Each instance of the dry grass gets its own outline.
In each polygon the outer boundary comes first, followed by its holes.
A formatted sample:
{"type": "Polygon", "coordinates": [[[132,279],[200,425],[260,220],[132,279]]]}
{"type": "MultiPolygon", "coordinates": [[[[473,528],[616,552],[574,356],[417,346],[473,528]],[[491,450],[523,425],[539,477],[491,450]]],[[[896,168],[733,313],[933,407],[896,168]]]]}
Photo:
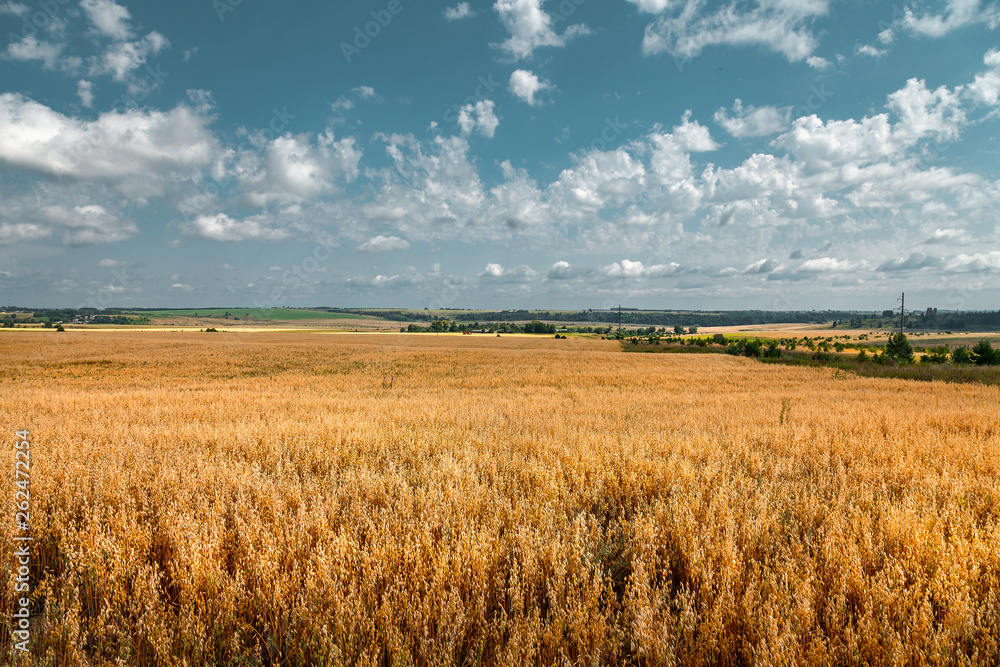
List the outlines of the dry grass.
{"type": "MultiPolygon", "coordinates": [[[[771,366],[723,355],[639,355],[619,353],[618,342],[507,337],[280,334],[77,334],[0,336],[2,427],[9,443],[16,428],[33,431],[34,598],[45,614],[33,620],[34,662],[48,665],[621,664],[995,664],[1000,661],[999,388],[832,376],[832,370],[771,366]]],[[[7,581],[2,610],[10,619],[12,585],[7,581]]],[[[13,491],[2,494],[3,512],[12,517],[13,491]]],[[[14,571],[9,548],[0,558],[3,573],[14,571]]],[[[9,545],[12,525],[5,520],[0,531],[9,545]]]]}

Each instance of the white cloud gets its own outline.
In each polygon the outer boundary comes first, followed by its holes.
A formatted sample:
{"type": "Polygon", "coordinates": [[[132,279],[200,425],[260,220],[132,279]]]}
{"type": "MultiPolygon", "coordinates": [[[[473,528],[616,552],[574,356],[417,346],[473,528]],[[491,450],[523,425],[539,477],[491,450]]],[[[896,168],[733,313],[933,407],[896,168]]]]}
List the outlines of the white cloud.
{"type": "Polygon", "coordinates": [[[458,123],[461,130],[462,136],[468,136],[474,132],[478,132],[482,137],[492,138],[499,124],[499,120],[494,111],[495,105],[492,100],[483,100],[461,107],[458,117],[458,123]]]}
{"type": "Polygon", "coordinates": [[[947,141],[957,139],[967,120],[958,94],[941,85],[934,91],[929,90],[923,80],[909,79],[905,87],[891,94],[887,106],[898,114],[901,120],[894,129],[894,133],[905,142],[912,143],[925,136],[932,135],[939,141],[947,141]]]}
{"type": "Polygon", "coordinates": [[[944,264],[944,268],[949,271],[960,273],[969,272],[985,272],[1000,271],[1000,251],[992,251],[985,253],[978,253],[970,255],[966,254],[961,254],[945,259],[944,264]]]}
{"type": "Polygon", "coordinates": [[[537,276],[537,272],[526,265],[522,265],[508,269],[497,263],[488,263],[483,272],[479,273],[479,278],[487,282],[494,283],[502,283],[515,284],[528,282],[537,276]]]}
{"type": "Polygon", "coordinates": [[[869,45],[860,45],[856,48],[855,53],[857,55],[862,55],[870,57],[879,58],[885,55],[888,51],[869,45]]]}
{"type": "Polygon", "coordinates": [[[232,170],[243,185],[246,199],[251,205],[263,207],[275,203],[284,204],[311,201],[336,190],[336,181],[351,182],[357,177],[362,154],[352,137],[337,139],[329,130],[313,139],[308,135],[282,135],[265,144],[260,151],[247,150],[240,154],[232,170]]]}
{"type": "Polygon", "coordinates": [[[213,215],[204,215],[196,217],[185,229],[187,234],[221,242],[235,242],[253,239],[275,241],[284,239],[290,236],[287,231],[266,226],[260,216],[241,220],[234,219],[223,213],[213,215]]]}
{"type": "Polygon", "coordinates": [[[28,242],[47,238],[51,236],[53,231],[48,227],[43,225],[31,223],[0,223],[0,245],[10,245],[28,242]]]}
{"type": "Polygon", "coordinates": [[[972,238],[966,230],[954,228],[946,228],[944,229],[938,228],[923,242],[926,244],[965,244],[972,242],[972,238]]]}
{"type": "Polygon", "coordinates": [[[1000,96],[1000,50],[993,48],[984,55],[984,62],[991,70],[975,76],[973,83],[968,86],[969,95],[977,102],[989,105],[996,105],[1000,96]]]}
{"type": "Polygon", "coordinates": [[[691,152],[705,152],[717,150],[719,146],[711,136],[708,128],[695,121],[691,121],[692,112],[688,108],[683,116],[681,124],[672,128],[672,135],[682,149],[691,152]]]}
{"type": "Polygon", "coordinates": [[[939,266],[942,261],[938,258],[925,255],[921,253],[912,253],[909,257],[905,258],[888,260],[877,267],[876,271],[883,272],[890,272],[913,271],[925,268],[939,266]]]}
{"type": "Polygon", "coordinates": [[[80,100],[82,106],[88,108],[92,107],[94,98],[92,82],[85,80],[79,80],[77,84],[77,94],[80,100]]]}
{"type": "Polygon", "coordinates": [[[828,12],[828,0],[802,0],[795,2],[773,2],[769,0],[753,0],[749,3],[731,2],[711,11],[703,11],[706,5],[700,0],[685,0],[682,4],[640,0],[635,3],[644,8],[663,10],[658,19],[647,26],[643,41],[643,52],[646,56],[667,52],[678,58],[694,58],[708,46],[754,46],[778,52],[791,62],[803,61],[811,55],[819,43],[808,28],[812,21],[828,12]]]}
{"type": "Polygon", "coordinates": [[[592,151],[580,157],[577,165],[563,171],[550,189],[560,210],[579,212],[596,211],[608,206],[620,205],[640,194],[646,187],[647,173],[643,164],[623,148],[613,151],[592,151]]]}
{"type": "Polygon", "coordinates": [[[7,59],[27,62],[40,61],[45,69],[55,69],[60,65],[65,65],[67,69],[73,69],[78,63],[78,59],[70,59],[64,63],[60,63],[60,55],[65,45],[38,40],[34,35],[28,35],[17,41],[11,41],[8,45],[5,55],[7,59]]]}
{"type": "Polygon", "coordinates": [[[824,257],[808,260],[802,263],[798,270],[803,273],[838,273],[851,271],[859,268],[859,263],[842,260],[829,257],[824,257]]]}
{"type": "Polygon", "coordinates": [[[530,58],[536,48],[547,46],[560,47],[565,45],[566,40],[582,35],[589,34],[589,29],[582,25],[570,26],[561,37],[553,30],[551,17],[541,7],[543,0],[496,0],[494,10],[499,14],[501,21],[510,34],[509,38],[497,46],[514,60],[530,58]]]}
{"type": "Polygon", "coordinates": [[[376,92],[374,88],[370,86],[362,85],[352,89],[349,96],[340,96],[335,102],[331,104],[331,109],[335,112],[352,110],[355,106],[357,100],[364,101],[371,99],[375,99],[381,102],[381,98],[376,92]]]}
{"type": "Polygon", "coordinates": [[[160,33],[153,31],[140,40],[129,42],[120,42],[110,45],[102,55],[91,60],[90,75],[110,74],[115,81],[124,82],[129,74],[146,63],[148,57],[170,46],[170,42],[160,33]]]}
{"type": "Polygon", "coordinates": [[[528,104],[534,106],[542,102],[535,97],[540,93],[552,90],[553,86],[548,80],[541,80],[533,73],[530,70],[518,69],[511,74],[508,87],[509,91],[517,97],[528,104]]]}
{"type": "Polygon", "coordinates": [[[63,244],[71,246],[83,246],[117,242],[126,240],[138,234],[138,229],[133,221],[123,219],[117,214],[98,204],[87,204],[74,206],[54,205],[42,206],[34,215],[35,219],[56,231],[61,230],[63,234],[63,244]]]}
{"type": "Polygon", "coordinates": [[[853,163],[869,163],[895,154],[900,148],[894,139],[891,125],[886,114],[880,114],[873,117],[866,117],[859,121],[852,119],[823,121],[815,115],[798,118],[793,123],[791,129],[774,140],[773,145],[790,151],[797,161],[808,169],[816,171],[844,166],[853,163]]]}
{"type": "Polygon", "coordinates": [[[576,277],[580,274],[567,262],[561,259],[553,264],[548,273],[548,280],[567,280],[576,277]]]}
{"type": "Polygon", "coordinates": [[[425,276],[418,271],[415,267],[407,266],[404,271],[398,274],[388,275],[381,274],[371,278],[367,278],[363,276],[356,276],[346,281],[348,285],[354,287],[369,288],[367,287],[383,288],[402,287],[420,284],[426,281],[425,276]]]}
{"type": "Polygon", "coordinates": [[[747,266],[742,273],[746,275],[755,275],[772,273],[781,269],[781,267],[773,260],[764,258],[747,266]]]}
{"type": "Polygon", "coordinates": [[[218,148],[215,138],[207,128],[209,119],[196,114],[186,106],[179,106],[169,112],[132,110],[105,112],[92,122],[65,116],[39,103],[16,94],[0,94],[0,161],[22,169],[85,180],[109,182],[125,195],[141,197],[164,192],[165,182],[184,176],[189,178],[210,163],[218,148]]]}
{"type": "Polygon", "coordinates": [[[395,236],[386,236],[378,235],[356,247],[356,251],[367,253],[377,253],[409,249],[410,245],[406,240],[395,236]]]}
{"type": "Polygon", "coordinates": [[[904,26],[916,34],[932,37],[942,37],[956,29],[978,23],[984,24],[991,29],[995,28],[1000,22],[1000,11],[995,3],[984,6],[982,0],[947,0],[946,11],[942,14],[927,13],[919,15],[915,14],[912,8],[907,8],[902,22],[904,26]]]}
{"type": "Polygon", "coordinates": [[[22,16],[28,12],[29,7],[19,2],[8,1],[6,2],[0,3],[0,14],[12,14],[16,16],[22,16]]]}
{"type": "Polygon", "coordinates": [[[659,13],[671,6],[673,0],[628,0],[637,6],[639,10],[648,13],[659,13]]]}
{"type": "Polygon", "coordinates": [[[128,39],[131,35],[131,29],[129,24],[130,14],[128,9],[110,0],[81,0],[80,5],[98,32],[113,39],[123,41],[128,39]]]}
{"type": "Polygon", "coordinates": [[[444,11],[444,15],[447,20],[452,21],[468,18],[474,16],[474,13],[471,8],[469,2],[461,2],[454,7],[447,7],[444,11]]]}
{"type": "Polygon", "coordinates": [[[818,56],[811,56],[806,59],[806,64],[810,67],[819,71],[824,71],[833,67],[833,63],[826,59],[818,56]]]}
{"type": "Polygon", "coordinates": [[[737,98],[734,103],[732,110],[733,116],[730,116],[725,108],[719,109],[714,115],[715,121],[723,127],[728,133],[737,138],[766,136],[782,132],[789,126],[791,107],[778,108],[771,106],[758,107],[750,106],[744,108],[741,100],[737,98]]]}
{"type": "Polygon", "coordinates": [[[676,273],[679,267],[677,264],[667,264],[655,265],[647,267],[642,261],[632,261],[624,258],[621,262],[616,262],[603,268],[602,273],[606,276],[612,278],[636,279],[649,278],[657,278],[676,273]]]}

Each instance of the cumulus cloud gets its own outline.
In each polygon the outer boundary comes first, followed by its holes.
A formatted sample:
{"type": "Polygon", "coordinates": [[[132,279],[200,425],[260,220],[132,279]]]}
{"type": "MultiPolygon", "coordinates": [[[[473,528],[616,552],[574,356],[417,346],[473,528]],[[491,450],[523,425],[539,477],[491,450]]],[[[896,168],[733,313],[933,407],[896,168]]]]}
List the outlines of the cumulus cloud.
{"type": "Polygon", "coordinates": [[[755,107],[751,105],[744,108],[741,100],[737,98],[732,108],[732,115],[724,108],[719,109],[713,116],[715,121],[725,129],[728,133],[737,138],[767,136],[784,131],[789,126],[791,107],[778,108],[773,106],[755,107]]]}
{"type": "Polygon", "coordinates": [[[89,204],[76,206],[56,205],[42,206],[32,217],[54,231],[63,231],[63,244],[71,246],[80,246],[112,243],[126,240],[138,234],[138,229],[134,222],[123,218],[118,214],[98,204],[89,204]]]}
{"type": "Polygon", "coordinates": [[[355,106],[357,101],[365,101],[370,99],[374,99],[381,102],[381,98],[376,92],[374,88],[366,85],[362,85],[352,89],[349,95],[341,95],[336,101],[331,104],[331,109],[335,112],[352,110],[355,106]]]}
{"type": "Polygon", "coordinates": [[[217,141],[207,127],[210,120],[181,105],[168,112],[131,110],[106,112],[91,122],[68,117],[18,94],[0,94],[0,162],[19,168],[42,173],[110,183],[124,194],[141,197],[164,192],[165,180],[184,175],[190,178],[201,168],[208,165],[217,151],[217,141]]]}
{"type": "Polygon", "coordinates": [[[62,65],[64,69],[72,70],[79,63],[79,59],[70,59],[64,63],[59,59],[65,45],[40,40],[34,35],[28,35],[17,41],[10,42],[4,55],[7,59],[27,62],[36,61],[41,63],[45,69],[56,69],[62,65]]]}
{"type": "Polygon", "coordinates": [[[365,253],[378,253],[409,249],[410,245],[406,240],[395,236],[388,236],[378,235],[357,246],[356,250],[365,253]]]}
{"type": "Polygon", "coordinates": [[[471,17],[475,14],[474,13],[471,8],[469,2],[460,2],[454,7],[447,7],[444,11],[444,15],[447,20],[453,21],[471,17]]]}
{"type": "Polygon", "coordinates": [[[289,237],[290,233],[285,230],[277,229],[266,225],[261,217],[253,217],[242,220],[234,219],[223,213],[199,216],[186,226],[185,230],[188,235],[197,236],[220,242],[236,242],[254,239],[273,241],[281,240],[289,237]]]}
{"type": "Polygon", "coordinates": [[[0,14],[11,14],[17,16],[22,16],[28,12],[29,10],[28,6],[19,2],[8,1],[6,2],[0,3],[0,14]]]}
{"type": "Polygon", "coordinates": [[[9,245],[29,242],[39,240],[52,236],[52,230],[43,224],[23,223],[0,223],[0,245],[9,245]]]}
{"type": "Polygon", "coordinates": [[[568,280],[573,279],[585,274],[587,272],[572,267],[567,261],[561,260],[554,263],[547,274],[547,280],[568,280]]]}
{"type": "Polygon", "coordinates": [[[99,56],[91,60],[89,72],[92,76],[108,74],[117,82],[125,82],[128,75],[146,63],[149,56],[158,53],[169,46],[170,42],[160,33],[153,31],[140,40],[119,42],[111,45],[99,56]]]}
{"type": "Polygon", "coordinates": [[[833,63],[826,59],[818,56],[811,56],[806,59],[806,64],[810,67],[819,71],[824,71],[833,67],[833,63]]]}
{"type": "Polygon", "coordinates": [[[949,271],[958,273],[975,272],[987,272],[1000,271],[1000,251],[991,251],[986,253],[966,254],[960,254],[953,257],[946,258],[944,262],[944,268],[949,271]]]}
{"type": "Polygon", "coordinates": [[[941,259],[919,253],[912,253],[909,257],[905,258],[888,260],[877,267],[876,271],[883,272],[889,272],[910,271],[939,266],[941,263],[941,259]]]}
{"type": "Polygon", "coordinates": [[[511,75],[509,82],[508,88],[510,92],[523,101],[532,106],[540,104],[541,100],[537,99],[535,95],[552,90],[553,86],[549,81],[539,79],[539,77],[529,70],[517,69],[511,75]]]}
{"type": "Polygon", "coordinates": [[[659,13],[665,10],[672,4],[671,0],[627,0],[637,6],[639,10],[648,13],[659,13]]]}
{"type": "Polygon", "coordinates": [[[800,266],[798,270],[803,273],[841,273],[855,270],[861,266],[857,263],[846,260],[840,260],[829,257],[823,257],[805,261],[800,266]]]}
{"type": "Polygon", "coordinates": [[[657,278],[676,273],[680,266],[674,263],[645,266],[642,261],[633,261],[625,259],[620,262],[616,262],[604,267],[602,273],[609,278],[640,279],[647,278],[657,278]]]}
{"type": "Polygon", "coordinates": [[[800,2],[775,3],[764,0],[755,0],[747,3],[733,2],[709,10],[701,0],[686,0],[677,3],[654,0],[631,0],[643,10],[658,12],[658,18],[646,28],[642,45],[643,53],[648,56],[666,52],[678,58],[693,59],[709,46],[750,46],[772,50],[781,54],[791,62],[802,61],[812,55],[819,43],[810,30],[811,22],[828,12],[828,0],[804,0],[800,2]]]}
{"type": "Polygon", "coordinates": [[[972,238],[967,231],[963,229],[949,228],[942,229],[938,228],[923,242],[926,244],[965,244],[972,242],[972,238]]]}
{"type": "Polygon", "coordinates": [[[997,104],[1000,97],[1000,50],[993,48],[984,55],[984,63],[991,69],[985,73],[976,75],[973,82],[968,87],[969,94],[975,102],[992,106],[997,104]]]}
{"type": "Polygon", "coordinates": [[[80,5],[98,33],[116,40],[127,40],[131,35],[131,30],[129,22],[131,16],[128,9],[110,0],[81,0],[80,5]]]}
{"type": "Polygon", "coordinates": [[[885,55],[887,51],[883,49],[879,49],[875,46],[865,44],[867,45],[860,45],[856,48],[855,53],[857,55],[862,55],[870,57],[879,58],[885,55]]]}
{"type": "Polygon", "coordinates": [[[492,138],[499,124],[499,120],[494,111],[495,105],[492,100],[482,100],[472,104],[468,104],[461,107],[458,117],[458,123],[463,137],[475,132],[486,138],[492,138]]]}
{"type": "Polygon", "coordinates": [[[428,279],[414,267],[408,266],[400,273],[388,275],[384,274],[380,274],[370,278],[363,276],[356,276],[347,280],[346,282],[348,286],[358,288],[386,288],[410,286],[420,284],[425,282],[428,279]]]}
{"type": "Polygon", "coordinates": [[[1000,22],[1000,9],[994,4],[984,4],[983,0],[947,0],[945,12],[938,14],[928,12],[919,14],[909,7],[905,10],[905,14],[902,22],[905,28],[919,35],[938,38],[943,36],[959,28],[975,24],[983,24],[993,30],[1000,22]]]}
{"type": "Polygon", "coordinates": [[[88,108],[92,107],[94,96],[92,82],[85,80],[80,80],[77,84],[77,94],[82,106],[88,108]]]}
{"type": "Polygon", "coordinates": [[[232,170],[243,186],[245,199],[253,206],[267,206],[273,203],[285,204],[311,201],[337,190],[337,182],[351,182],[357,177],[362,154],[352,137],[337,139],[330,130],[314,137],[306,134],[287,134],[277,137],[263,145],[262,151],[247,150],[238,155],[232,170]]]}
{"type": "Polygon", "coordinates": [[[584,25],[570,26],[561,37],[554,31],[552,17],[541,8],[543,0],[496,0],[494,7],[506,29],[510,32],[510,37],[498,46],[507,56],[514,60],[530,58],[536,49],[544,46],[563,47],[567,40],[573,37],[590,33],[584,25]]]}
{"type": "Polygon", "coordinates": [[[748,275],[768,274],[780,269],[779,265],[773,260],[765,258],[749,265],[744,269],[743,274],[748,275]]]}
{"type": "Polygon", "coordinates": [[[539,274],[530,267],[525,265],[505,269],[501,264],[495,263],[489,263],[479,275],[483,282],[516,284],[528,282],[539,274]]]}

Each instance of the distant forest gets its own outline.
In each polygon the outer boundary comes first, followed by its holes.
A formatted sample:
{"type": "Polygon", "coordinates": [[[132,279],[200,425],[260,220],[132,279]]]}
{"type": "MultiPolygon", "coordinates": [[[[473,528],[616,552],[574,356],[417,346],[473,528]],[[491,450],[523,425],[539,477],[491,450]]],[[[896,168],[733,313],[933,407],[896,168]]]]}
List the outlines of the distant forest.
{"type": "MultiPolygon", "coordinates": [[[[768,324],[817,324],[833,322],[837,328],[857,329],[899,327],[899,314],[891,310],[877,311],[843,311],[839,310],[783,311],[750,310],[740,311],[682,311],[623,309],[620,314],[622,326],[690,327],[737,326],[768,324]]],[[[373,317],[400,322],[433,322],[443,320],[466,323],[526,322],[531,321],[617,324],[620,313],[616,310],[548,311],[532,310],[481,311],[477,310],[420,310],[317,307],[312,310],[373,317]]],[[[905,328],[913,330],[975,330],[1000,328],[1000,311],[938,311],[935,307],[906,314],[905,328]]],[[[146,324],[150,321],[143,311],[148,309],[38,309],[23,307],[12,308],[6,310],[34,314],[28,319],[17,318],[17,322],[71,321],[84,318],[90,323],[119,324],[146,324]]],[[[9,327],[16,320],[10,312],[0,314],[0,320],[9,327]]]]}
{"type": "MultiPolygon", "coordinates": [[[[665,326],[731,326],[776,323],[821,323],[838,320],[847,320],[860,317],[857,311],[665,311],[628,309],[621,309],[621,321],[622,325],[665,326]]],[[[527,321],[617,323],[619,315],[618,310],[551,311],[525,310],[489,311],[437,310],[420,311],[406,310],[336,309],[338,312],[372,316],[392,321],[410,322],[415,321],[431,322],[443,319],[458,322],[516,322],[527,321]]]]}

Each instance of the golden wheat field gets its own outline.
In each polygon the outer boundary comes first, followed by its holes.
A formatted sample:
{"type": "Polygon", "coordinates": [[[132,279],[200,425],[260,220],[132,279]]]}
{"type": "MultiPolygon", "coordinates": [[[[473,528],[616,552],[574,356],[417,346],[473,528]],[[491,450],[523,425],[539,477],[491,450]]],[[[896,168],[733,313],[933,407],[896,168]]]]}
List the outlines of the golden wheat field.
{"type": "MultiPolygon", "coordinates": [[[[0,335],[2,423],[9,454],[2,511],[14,516],[14,431],[31,430],[32,613],[29,665],[979,665],[1000,663],[1000,392],[998,388],[848,377],[822,369],[769,366],[727,355],[623,354],[612,340],[404,335],[129,333],[62,332],[0,335]]],[[[13,609],[12,519],[3,520],[4,615],[9,627],[13,609]]]]}

